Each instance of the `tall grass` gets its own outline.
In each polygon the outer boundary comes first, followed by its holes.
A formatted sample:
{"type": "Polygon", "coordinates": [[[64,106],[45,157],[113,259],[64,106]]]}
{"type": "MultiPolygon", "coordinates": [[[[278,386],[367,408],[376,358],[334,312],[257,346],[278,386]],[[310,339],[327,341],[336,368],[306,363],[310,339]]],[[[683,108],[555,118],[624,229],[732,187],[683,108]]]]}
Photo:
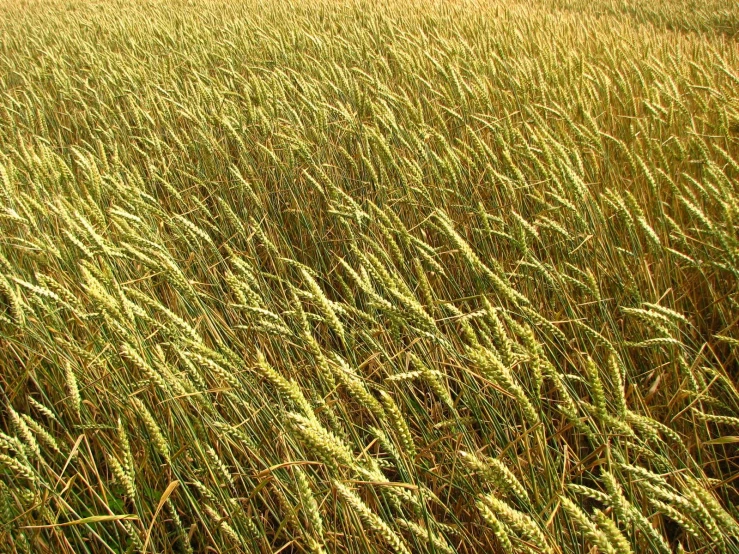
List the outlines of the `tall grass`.
{"type": "Polygon", "coordinates": [[[0,11],[0,550],[11,552],[531,552],[542,553],[739,552],[738,470],[739,223],[739,4],[721,2],[483,1],[153,1],[3,0],[0,11]]]}

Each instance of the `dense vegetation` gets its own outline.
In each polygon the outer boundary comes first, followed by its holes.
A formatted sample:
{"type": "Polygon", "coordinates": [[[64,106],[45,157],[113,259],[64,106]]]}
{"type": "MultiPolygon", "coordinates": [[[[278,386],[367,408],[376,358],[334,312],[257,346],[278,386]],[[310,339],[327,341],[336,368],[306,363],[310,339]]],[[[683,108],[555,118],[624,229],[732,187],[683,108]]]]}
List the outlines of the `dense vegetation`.
{"type": "Polygon", "coordinates": [[[0,0],[0,552],[432,552],[633,553],[739,552],[739,391],[739,47],[739,4],[725,1],[609,0],[352,1],[0,0]]]}

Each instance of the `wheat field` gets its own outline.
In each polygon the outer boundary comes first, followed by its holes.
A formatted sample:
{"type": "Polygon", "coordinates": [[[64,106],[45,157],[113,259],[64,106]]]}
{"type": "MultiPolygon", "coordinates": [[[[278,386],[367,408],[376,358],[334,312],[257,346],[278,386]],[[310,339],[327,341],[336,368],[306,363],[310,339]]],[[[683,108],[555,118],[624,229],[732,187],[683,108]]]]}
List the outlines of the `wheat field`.
{"type": "Polygon", "coordinates": [[[548,554],[739,553],[739,3],[727,0],[240,0],[0,0],[0,553],[544,553],[548,554]]]}

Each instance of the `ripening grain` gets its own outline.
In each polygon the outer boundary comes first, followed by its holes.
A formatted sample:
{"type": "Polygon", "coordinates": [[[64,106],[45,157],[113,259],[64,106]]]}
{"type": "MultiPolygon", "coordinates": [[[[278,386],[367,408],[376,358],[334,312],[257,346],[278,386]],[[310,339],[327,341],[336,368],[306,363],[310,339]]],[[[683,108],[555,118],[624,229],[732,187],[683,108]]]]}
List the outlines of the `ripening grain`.
{"type": "Polygon", "coordinates": [[[739,358],[739,4],[716,0],[482,0],[476,1],[236,0],[0,0],[0,551],[16,553],[231,552],[636,554],[650,552],[739,553],[739,358]]]}

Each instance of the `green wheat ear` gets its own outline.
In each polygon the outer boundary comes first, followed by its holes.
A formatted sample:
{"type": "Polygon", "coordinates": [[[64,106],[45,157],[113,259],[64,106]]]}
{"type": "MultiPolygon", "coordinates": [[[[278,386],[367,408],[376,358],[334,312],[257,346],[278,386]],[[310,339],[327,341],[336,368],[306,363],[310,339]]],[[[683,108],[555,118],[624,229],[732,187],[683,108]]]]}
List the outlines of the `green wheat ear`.
{"type": "Polygon", "coordinates": [[[0,2],[0,539],[3,553],[105,552],[528,553],[738,552],[739,524],[734,480],[739,409],[738,359],[739,193],[739,4],[725,1],[498,0],[451,2],[326,0],[79,2],[0,2]]]}

